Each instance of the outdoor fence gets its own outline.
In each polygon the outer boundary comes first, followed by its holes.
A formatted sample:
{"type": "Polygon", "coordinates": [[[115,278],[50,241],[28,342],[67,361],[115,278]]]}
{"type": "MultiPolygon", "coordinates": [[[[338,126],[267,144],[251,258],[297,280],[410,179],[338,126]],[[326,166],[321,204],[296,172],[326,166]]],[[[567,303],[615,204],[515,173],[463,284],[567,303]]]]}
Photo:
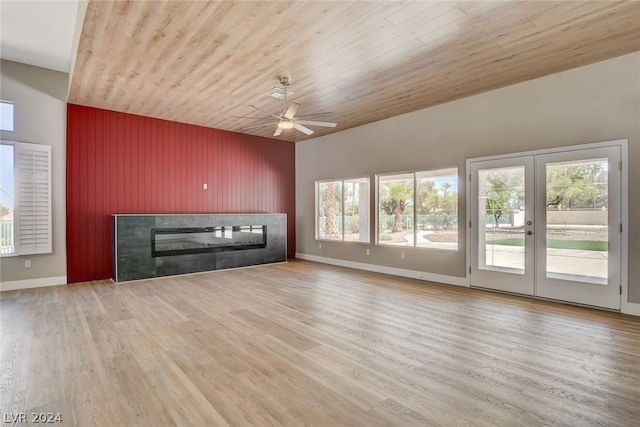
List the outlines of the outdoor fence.
{"type": "MultiPolygon", "coordinates": [[[[359,217],[360,216],[356,215],[351,216],[336,216],[336,224],[338,233],[343,233],[343,223],[344,225],[344,232],[348,234],[354,234],[359,233],[359,217]]],[[[326,217],[319,217],[318,220],[319,226],[319,230],[323,231],[326,230],[326,217]]]]}
{"type": "MultiPolygon", "coordinates": [[[[416,216],[417,226],[419,230],[440,230],[457,229],[457,214],[418,214],[416,216]]],[[[380,215],[379,220],[380,230],[392,230],[395,220],[395,215],[380,215]]],[[[402,228],[406,230],[410,230],[414,228],[414,214],[403,214],[401,217],[402,228]]]]}
{"type": "MultiPolygon", "coordinates": [[[[571,211],[547,211],[547,223],[555,225],[569,224],[576,225],[607,225],[607,211],[597,210],[573,210],[571,211]]],[[[418,230],[444,230],[457,229],[457,214],[418,214],[416,218],[418,230]]],[[[524,225],[524,211],[512,211],[501,215],[498,219],[498,227],[504,227],[513,226],[518,227],[524,225]]],[[[345,234],[358,233],[359,216],[354,216],[345,216],[343,221],[343,216],[336,216],[337,231],[342,234],[344,225],[345,234]]],[[[393,228],[395,220],[395,215],[382,215],[378,216],[380,230],[390,232],[393,228]]],[[[401,218],[402,230],[414,230],[414,214],[402,214],[401,218]]],[[[487,226],[492,226],[496,223],[494,216],[488,212],[486,219],[487,226]]],[[[318,218],[320,231],[325,231],[326,217],[318,218]]]]}
{"type": "Polygon", "coordinates": [[[14,253],[14,240],[13,225],[13,221],[0,221],[0,254],[5,254],[14,253]]]}
{"type": "MultiPolygon", "coordinates": [[[[549,225],[567,225],[598,226],[606,226],[608,223],[608,211],[599,209],[582,209],[580,210],[548,210],[546,213],[546,223],[549,225]]],[[[499,227],[511,226],[514,227],[520,227],[524,226],[525,218],[524,211],[513,210],[499,216],[497,222],[499,227]]],[[[496,219],[492,213],[487,213],[485,224],[489,227],[495,227],[496,219]]]]}

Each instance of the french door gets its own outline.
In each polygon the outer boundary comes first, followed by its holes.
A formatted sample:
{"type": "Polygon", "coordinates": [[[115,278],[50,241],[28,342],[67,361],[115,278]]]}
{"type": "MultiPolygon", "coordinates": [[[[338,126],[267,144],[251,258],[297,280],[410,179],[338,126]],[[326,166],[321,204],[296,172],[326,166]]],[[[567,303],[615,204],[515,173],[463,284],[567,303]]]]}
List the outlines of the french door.
{"type": "Polygon", "coordinates": [[[596,147],[576,148],[531,154],[469,160],[470,185],[470,282],[472,286],[547,298],[613,309],[620,309],[621,271],[621,175],[620,171],[621,145],[610,144],[596,147]]]}

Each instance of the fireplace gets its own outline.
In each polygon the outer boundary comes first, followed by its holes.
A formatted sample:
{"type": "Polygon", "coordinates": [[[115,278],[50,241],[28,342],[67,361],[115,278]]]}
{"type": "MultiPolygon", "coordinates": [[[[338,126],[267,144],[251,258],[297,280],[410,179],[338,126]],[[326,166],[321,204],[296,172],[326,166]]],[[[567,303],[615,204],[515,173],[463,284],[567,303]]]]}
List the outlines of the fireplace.
{"type": "Polygon", "coordinates": [[[112,216],[112,243],[113,277],[116,282],[241,267],[280,262],[286,262],[286,214],[125,214],[112,216]]]}
{"type": "Polygon", "coordinates": [[[262,225],[222,226],[200,227],[170,228],[151,228],[151,245],[152,257],[156,257],[226,251],[232,251],[265,248],[267,244],[267,225],[262,225]]]}

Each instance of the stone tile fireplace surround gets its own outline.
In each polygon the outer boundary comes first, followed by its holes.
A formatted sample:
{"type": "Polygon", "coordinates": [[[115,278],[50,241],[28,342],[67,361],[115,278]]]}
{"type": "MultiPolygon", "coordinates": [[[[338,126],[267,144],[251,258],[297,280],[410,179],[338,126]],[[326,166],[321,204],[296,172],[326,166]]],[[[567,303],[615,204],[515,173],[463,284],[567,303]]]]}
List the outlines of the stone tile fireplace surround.
{"type": "Polygon", "coordinates": [[[112,271],[115,282],[206,271],[286,261],[286,214],[189,214],[157,215],[142,214],[138,215],[112,215],[112,271]]]}

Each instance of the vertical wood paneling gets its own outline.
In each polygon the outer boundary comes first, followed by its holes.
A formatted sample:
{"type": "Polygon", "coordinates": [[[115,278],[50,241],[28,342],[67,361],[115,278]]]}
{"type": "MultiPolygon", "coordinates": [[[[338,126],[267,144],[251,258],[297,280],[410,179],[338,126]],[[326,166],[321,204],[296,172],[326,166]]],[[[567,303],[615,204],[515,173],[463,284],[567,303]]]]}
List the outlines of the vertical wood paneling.
{"type": "Polygon", "coordinates": [[[198,153],[205,153],[205,147],[203,139],[203,128],[196,128],[197,132],[197,149],[193,150],[192,155],[194,166],[198,172],[198,192],[200,196],[195,198],[198,202],[198,213],[204,212],[204,203],[206,199],[206,194],[209,190],[203,190],[201,184],[208,183],[206,176],[206,172],[204,169],[204,156],[202,155],[198,156],[198,153]]]}
{"type": "MultiPolygon", "coordinates": [[[[98,118],[95,111],[88,111],[87,136],[88,140],[92,139],[97,142],[93,144],[86,144],[87,154],[86,158],[87,174],[86,182],[90,183],[87,195],[87,235],[97,236],[98,233],[99,223],[89,220],[89,216],[93,213],[97,212],[97,196],[96,191],[98,186],[96,168],[99,154],[99,150],[96,137],[96,127],[89,126],[90,122],[98,123],[98,118]]],[[[86,265],[87,270],[96,269],[96,260],[90,260],[86,265]]],[[[100,256],[99,246],[96,246],[97,254],[100,256]]]]}
{"type": "MultiPolygon", "coordinates": [[[[67,223],[79,223],[78,215],[79,209],[77,205],[78,201],[78,197],[69,197],[73,193],[78,194],[80,191],[80,186],[78,178],[78,171],[80,164],[80,155],[79,150],[71,151],[67,150],[66,157],[66,179],[67,187],[66,191],[67,223]]],[[[68,138],[80,139],[81,120],[76,120],[72,123],[68,123],[67,130],[67,134],[68,138]]],[[[79,247],[79,236],[67,234],[66,239],[67,246],[72,246],[79,247]]],[[[67,253],[67,260],[68,264],[73,263],[77,264],[78,260],[70,258],[77,253],[67,253]]]]}
{"type": "Polygon", "coordinates": [[[111,278],[111,215],[133,213],[221,213],[244,212],[286,213],[288,217],[288,257],[295,255],[295,171],[294,166],[295,148],[293,143],[98,109],[69,104],[67,118],[67,245],[68,279],[70,283],[111,278]],[[208,190],[203,190],[202,183],[208,183],[208,190]]]}
{"type": "MultiPolygon", "coordinates": [[[[88,144],[81,144],[80,151],[80,168],[78,180],[81,187],[81,191],[79,199],[79,224],[84,230],[88,230],[88,209],[87,200],[88,192],[92,190],[82,191],[88,182],[88,169],[86,160],[88,157],[88,144]]],[[[89,110],[84,111],[80,119],[82,121],[81,134],[86,141],[90,136],[88,131],[89,127],[89,122],[91,119],[89,110]]],[[[79,248],[81,252],[86,252],[88,243],[87,239],[83,239],[81,235],[78,240],[80,244],[79,248]]],[[[86,263],[80,266],[85,272],[89,267],[86,263]]]]}
{"type": "MultiPolygon", "coordinates": [[[[111,212],[111,201],[110,197],[112,189],[111,171],[104,168],[98,168],[97,172],[102,185],[98,187],[98,191],[103,195],[104,199],[101,204],[102,210],[100,214],[104,216],[106,212],[111,212]]],[[[100,115],[101,121],[95,129],[102,129],[102,132],[96,132],[102,135],[101,143],[103,147],[103,162],[108,164],[112,162],[114,148],[113,144],[108,144],[104,141],[112,141],[112,129],[111,122],[105,119],[104,115],[100,115]]],[[[103,252],[103,256],[96,256],[96,259],[108,260],[111,265],[111,256],[110,243],[111,229],[109,221],[103,221],[102,234],[102,242],[101,247],[103,252]]]]}

